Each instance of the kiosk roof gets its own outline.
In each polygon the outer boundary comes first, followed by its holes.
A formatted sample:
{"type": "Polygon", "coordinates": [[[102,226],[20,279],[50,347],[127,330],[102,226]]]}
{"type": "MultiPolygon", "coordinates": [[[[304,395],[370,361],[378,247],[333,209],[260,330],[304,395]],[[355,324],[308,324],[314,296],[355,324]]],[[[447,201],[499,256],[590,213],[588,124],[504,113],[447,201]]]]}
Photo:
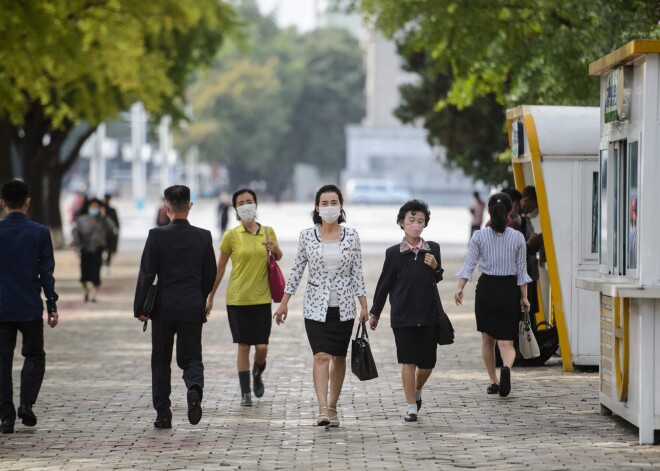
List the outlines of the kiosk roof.
{"type": "Polygon", "coordinates": [[[589,66],[589,75],[602,75],[617,67],[628,63],[646,53],[660,53],[660,40],[635,40],[628,43],[622,47],[603,57],[593,62],[589,66]]]}

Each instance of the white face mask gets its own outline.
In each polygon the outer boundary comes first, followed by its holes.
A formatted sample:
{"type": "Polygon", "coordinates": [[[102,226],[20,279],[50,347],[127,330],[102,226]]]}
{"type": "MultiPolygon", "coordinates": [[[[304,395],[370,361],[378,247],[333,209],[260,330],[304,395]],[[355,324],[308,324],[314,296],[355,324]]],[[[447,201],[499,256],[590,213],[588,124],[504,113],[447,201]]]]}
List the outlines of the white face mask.
{"type": "Polygon", "coordinates": [[[534,209],[534,210],[527,214],[527,218],[528,217],[532,219],[533,219],[537,217],[539,213],[538,208],[534,209]]]}
{"type": "Polygon", "coordinates": [[[339,217],[341,213],[341,210],[339,206],[330,206],[326,207],[319,208],[319,214],[322,219],[327,223],[334,223],[339,217]]]}
{"type": "Polygon", "coordinates": [[[242,205],[237,208],[237,213],[240,219],[246,222],[250,222],[255,218],[256,214],[256,204],[252,203],[242,205]]]}

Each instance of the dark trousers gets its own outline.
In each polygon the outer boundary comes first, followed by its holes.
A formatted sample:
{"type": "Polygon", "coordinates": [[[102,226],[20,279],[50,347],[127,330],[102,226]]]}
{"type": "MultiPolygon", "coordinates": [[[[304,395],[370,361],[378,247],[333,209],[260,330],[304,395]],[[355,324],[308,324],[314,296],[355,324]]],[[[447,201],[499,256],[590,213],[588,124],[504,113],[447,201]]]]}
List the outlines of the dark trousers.
{"type": "Polygon", "coordinates": [[[20,403],[32,404],[36,402],[43,381],[45,370],[45,358],[43,328],[43,318],[31,321],[0,322],[0,417],[15,420],[16,416],[16,411],[13,399],[12,366],[18,331],[22,336],[22,347],[21,354],[25,359],[21,373],[20,396],[20,403]]]}
{"type": "Polygon", "coordinates": [[[204,369],[202,361],[202,347],[201,342],[203,322],[185,322],[152,320],[152,354],[151,358],[152,380],[152,389],[153,405],[159,417],[171,417],[171,403],[170,399],[171,387],[171,366],[175,334],[176,336],[176,354],[177,364],[183,371],[183,380],[188,390],[195,387],[202,391],[204,384],[204,369]]]}

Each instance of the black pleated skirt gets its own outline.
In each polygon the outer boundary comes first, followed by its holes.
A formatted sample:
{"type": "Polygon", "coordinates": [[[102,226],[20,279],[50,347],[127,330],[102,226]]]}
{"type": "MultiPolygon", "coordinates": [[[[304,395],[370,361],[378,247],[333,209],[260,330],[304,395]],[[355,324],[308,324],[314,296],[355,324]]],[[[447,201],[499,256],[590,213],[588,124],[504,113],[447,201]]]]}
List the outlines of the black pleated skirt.
{"type": "Polygon", "coordinates": [[[482,274],[479,279],[476,287],[475,312],[478,331],[485,333],[499,340],[516,340],[518,331],[518,324],[521,319],[520,292],[516,276],[494,276],[482,274]]]}
{"type": "Polygon", "coordinates": [[[259,345],[268,344],[271,331],[272,323],[271,304],[265,304],[238,306],[236,305],[227,305],[228,318],[233,339],[233,343],[237,343],[251,345],[259,345]]]}
{"type": "Polygon", "coordinates": [[[346,357],[354,325],[355,319],[344,321],[340,321],[339,307],[329,307],[326,316],[326,321],[323,322],[305,319],[305,327],[310,345],[314,354],[323,352],[335,356],[346,357]]]}

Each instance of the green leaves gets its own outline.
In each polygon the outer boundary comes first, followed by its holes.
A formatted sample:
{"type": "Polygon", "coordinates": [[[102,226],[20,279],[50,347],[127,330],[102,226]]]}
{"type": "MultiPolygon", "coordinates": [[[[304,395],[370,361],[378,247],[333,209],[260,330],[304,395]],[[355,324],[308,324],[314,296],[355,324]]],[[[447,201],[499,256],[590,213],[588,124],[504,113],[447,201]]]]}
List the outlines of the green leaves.
{"type": "Polygon", "coordinates": [[[659,35],[657,2],[638,0],[465,0],[362,0],[362,10],[377,28],[400,43],[404,57],[423,56],[425,60],[412,69],[424,78],[419,87],[421,93],[433,92],[433,101],[425,107],[414,101],[408,101],[399,112],[412,122],[416,117],[423,117],[430,132],[429,140],[448,146],[450,161],[464,169],[467,173],[490,183],[500,183],[502,174],[498,157],[503,151],[507,140],[495,139],[489,150],[477,155],[465,151],[474,145],[472,137],[466,134],[464,141],[457,143],[455,136],[446,136],[434,121],[444,122],[444,118],[461,119],[472,108],[485,118],[491,114],[477,111],[486,103],[502,105],[501,113],[473,124],[477,128],[489,127],[498,133],[504,133],[504,109],[524,103],[563,105],[598,105],[598,79],[588,76],[588,64],[634,38],[653,38],[659,35]],[[435,88],[434,76],[447,86],[435,88]]]}
{"type": "Polygon", "coordinates": [[[271,190],[278,193],[288,185],[294,163],[312,163],[325,172],[337,174],[344,166],[345,150],[344,125],[360,121],[364,114],[364,75],[360,50],[356,39],[341,30],[320,30],[301,35],[293,28],[279,29],[272,17],[261,15],[254,2],[243,2],[238,9],[248,32],[242,43],[226,45],[209,74],[197,77],[189,95],[194,111],[194,122],[177,136],[182,147],[198,146],[203,160],[221,162],[229,167],[233,186],[255,179],[267,179],[271,190]]]}

